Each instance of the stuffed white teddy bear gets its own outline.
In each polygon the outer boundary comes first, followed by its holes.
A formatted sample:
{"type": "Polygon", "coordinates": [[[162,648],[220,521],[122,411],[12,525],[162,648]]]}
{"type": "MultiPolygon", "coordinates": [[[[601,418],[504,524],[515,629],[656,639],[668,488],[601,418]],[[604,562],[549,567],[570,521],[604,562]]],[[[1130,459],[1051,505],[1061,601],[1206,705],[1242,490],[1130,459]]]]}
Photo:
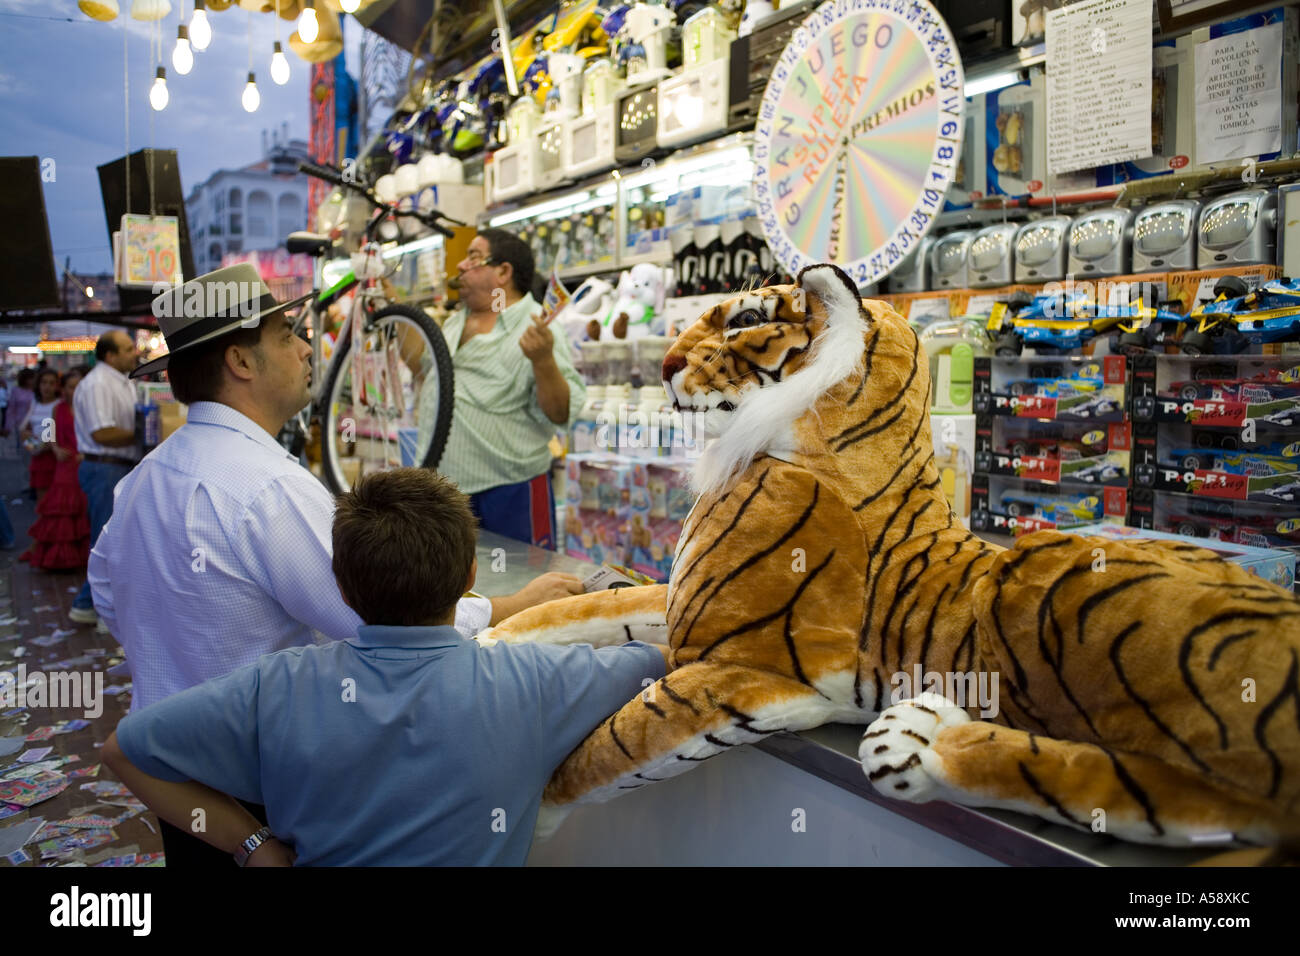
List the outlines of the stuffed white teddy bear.
{"type": "Polygon", "coordinates": [[[757,24],[775,12],[776,6],[769,0],[747,0],[741,20],[738,35],[743,36],[749,36],[757,24]]]}
{"type": "Polygon", "coordinates": [[[604,329],[615,338],[622,339],[638,338],[645,335],[663,335],[666,327],[665,304],[665,277],[663,268],[643,262],[622,273],[617,289],[618,298],[601,323],[589,322],[588,334],[591,339],[599,339],[604,329]]]}
{"type": "Polygon", "coordinates": [[[582,341],[589,339],[589,327],[594,324],[598,333],[600,322],[609,312],[616,298],[616,291],[612,284],[593,275],[584,281],[573,294],[559,317],[571,345],[576,348],[582,341]]]}

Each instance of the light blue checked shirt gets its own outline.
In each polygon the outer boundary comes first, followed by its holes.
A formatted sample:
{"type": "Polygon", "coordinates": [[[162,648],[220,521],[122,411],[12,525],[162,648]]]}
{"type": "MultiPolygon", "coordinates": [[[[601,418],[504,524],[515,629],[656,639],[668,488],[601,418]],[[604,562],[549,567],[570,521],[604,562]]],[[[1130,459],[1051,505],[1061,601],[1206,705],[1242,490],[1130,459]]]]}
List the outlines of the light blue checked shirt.
{"type": "MultiPolygon", "coordinates": [[[[133,681],[132,712],[209,679],[223,676],[276,650],[353,637],[361,620],[342,600],[332,570],[333,496],[258,424],[227,405],[198,401],[189,408],[187,423],[152,452],[115,488],[114,511],[90,555],[88,572],[95,608],[125,650],[133,681]]],[[[458,605],[455,626],[469,637],[488,624],[492,607],[486,598],[465,598],[458,605]]]]}

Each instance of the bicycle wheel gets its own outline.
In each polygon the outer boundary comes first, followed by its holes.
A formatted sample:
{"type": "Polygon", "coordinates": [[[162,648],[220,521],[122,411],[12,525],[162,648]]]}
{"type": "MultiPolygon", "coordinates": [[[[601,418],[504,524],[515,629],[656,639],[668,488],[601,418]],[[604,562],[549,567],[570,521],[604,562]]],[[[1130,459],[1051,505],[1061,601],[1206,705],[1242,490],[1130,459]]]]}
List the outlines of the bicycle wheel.
{"type": "Polygon", "coordinates": [[[327,484],[336,494],[349,489],[364,474],[405,465],[436,468],[451,428],[454,397],[452,360],[441,331],[424,312],[410,305],[387,305],[372,315],[360,346],[360,363],[355,361],[356,342],[347,337],[333,358],[322,394],[322,472],[327,484]],[[359,388],[354,381],[354,368],[359,368],[363,380],[359,388]]]}

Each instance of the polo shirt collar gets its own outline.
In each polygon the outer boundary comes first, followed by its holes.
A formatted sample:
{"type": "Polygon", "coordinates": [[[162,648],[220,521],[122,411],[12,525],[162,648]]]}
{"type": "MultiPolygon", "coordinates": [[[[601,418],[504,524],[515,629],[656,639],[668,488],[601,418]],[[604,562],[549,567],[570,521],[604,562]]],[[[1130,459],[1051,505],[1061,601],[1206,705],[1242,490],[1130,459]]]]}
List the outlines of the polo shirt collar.
{"type": "Polygon", "coordinates": [[[348,639],[348,643],[361,647],[376,647],[433,648],[458,646],[466,640],[454,626],[401,626],[367,625],[359,625],[356,637],[348,639]]]}
{"type": "Polygon", "coordinates": [[[187,417],[187,423],[210,425],[227,428],[240,433],[282,456],[292,459],[294,457],[257,423],[232,407],[219,402],[199,401],[190,405],[187,417]]]}

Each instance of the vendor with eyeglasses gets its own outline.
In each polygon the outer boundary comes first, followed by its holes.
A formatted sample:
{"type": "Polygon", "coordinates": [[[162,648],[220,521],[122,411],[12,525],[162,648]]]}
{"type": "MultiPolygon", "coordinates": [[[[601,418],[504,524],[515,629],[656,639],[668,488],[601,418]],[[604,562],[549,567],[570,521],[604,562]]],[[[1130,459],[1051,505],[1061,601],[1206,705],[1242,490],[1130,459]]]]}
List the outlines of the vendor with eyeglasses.
{"type": "Polygon", "coordinates": [[[567,429],[585,402],[585,387],[573,364],[566,335],[556,334],[541,320],[541,307],[530,293],[535,273],[533,254],[525,242],[505,230],[489,229],[478,232],[458,266],[458,285],[461,307],[448,317],[442,329],[453,358],[455,393],[454,421],[438,469],[467,493],[482,529],[553,550],[556,546],[553,497],[549,473],[552,456],[548,445],[557,430],[567,429]]]}

